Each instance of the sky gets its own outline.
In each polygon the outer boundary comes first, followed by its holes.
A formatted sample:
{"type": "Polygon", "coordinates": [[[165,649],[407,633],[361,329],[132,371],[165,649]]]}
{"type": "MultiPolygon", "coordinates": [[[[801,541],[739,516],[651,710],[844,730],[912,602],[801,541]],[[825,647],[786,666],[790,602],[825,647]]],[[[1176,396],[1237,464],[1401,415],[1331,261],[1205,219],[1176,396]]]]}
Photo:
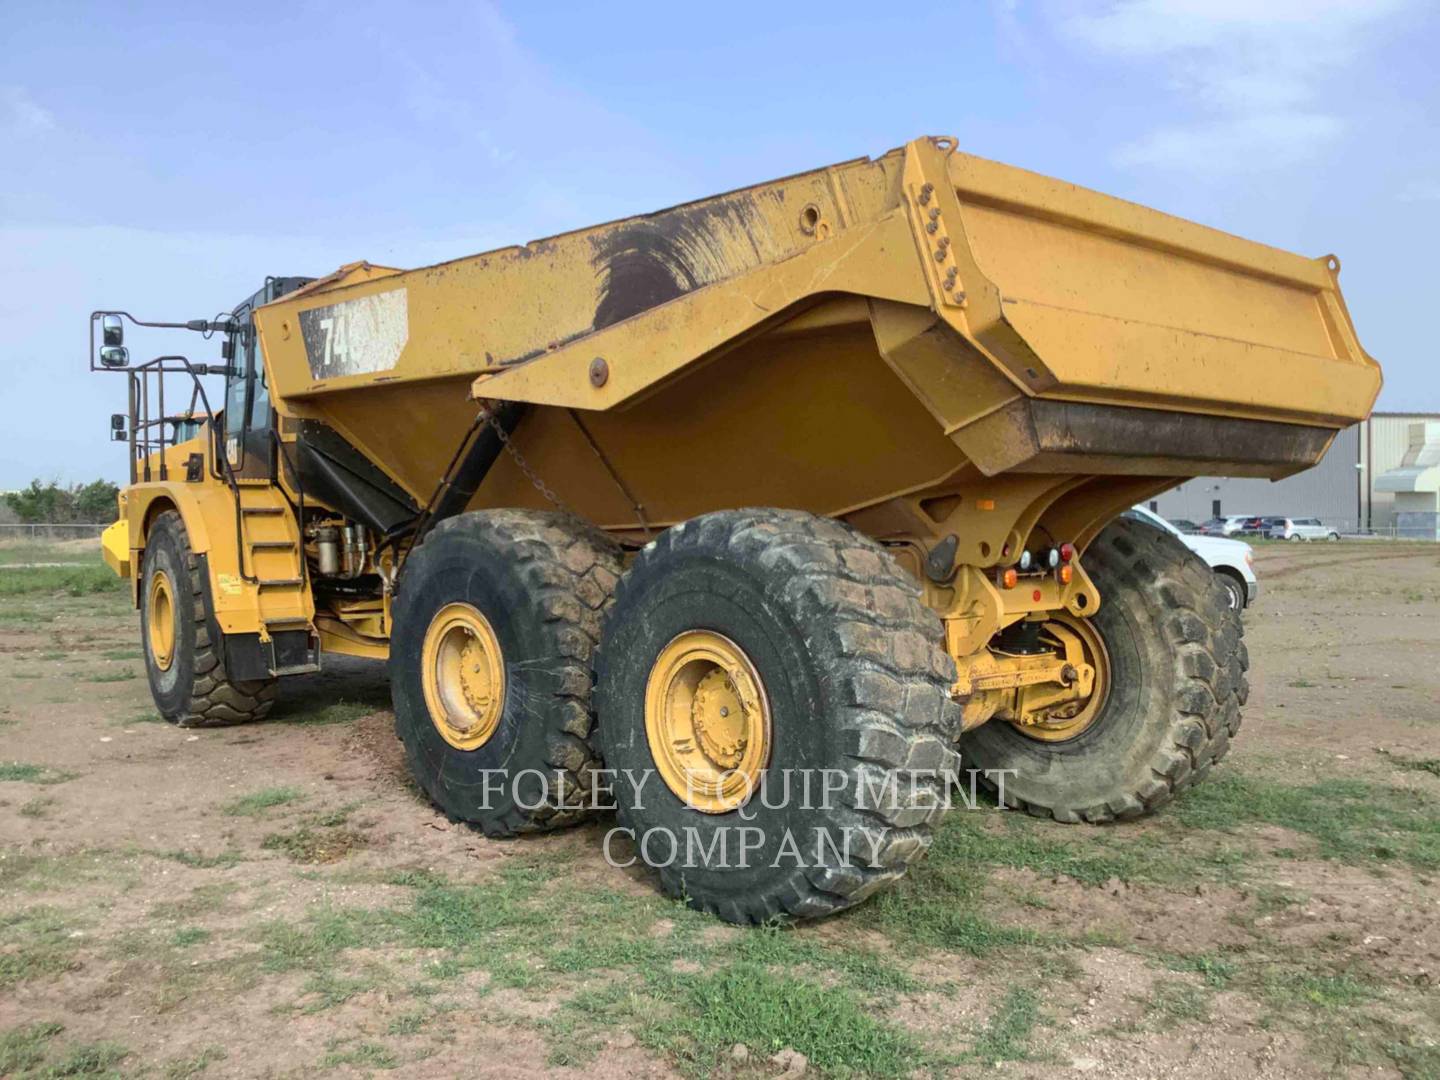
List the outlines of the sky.
{"type": "MultiPolygon", "coordinates": [[[[1339,254],[1346,299],[1365,346],[1386,371],[1380,409],[1440,411],[1440,354],[1430,324],[1440,291],[1440,7],[1431,0],[1007,0],[925,3],[437,3],[129,4],[4,0],[0,43],[0,491],[41,479],[124,479],[124,447],[107,443],[108,414],[124,409],[124,378],[86,371],[87,313],[100,307],[173,322],[229,310],[273,275],[319,276],[357,258],[409,268],[650,210],[841,160],[883,152],[921,134],[953,134],[964,151],[1042,172],[1307,255],[1339,254]]],[[[132,354],[186,351],[195,361],[215,360],[213,341],[128,332],[132,354]]]]}

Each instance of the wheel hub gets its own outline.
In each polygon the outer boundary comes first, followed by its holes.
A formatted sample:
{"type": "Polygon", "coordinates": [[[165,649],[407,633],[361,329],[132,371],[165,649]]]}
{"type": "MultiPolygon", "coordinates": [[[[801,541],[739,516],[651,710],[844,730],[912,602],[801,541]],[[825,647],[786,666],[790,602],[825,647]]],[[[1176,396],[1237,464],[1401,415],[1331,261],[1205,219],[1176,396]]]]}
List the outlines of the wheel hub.
{"type": "Polygon", "coordinates": [[[157,569],[152,575],[147,597],[147,608],[146,617],[150,655],[156,667],[162,671],[168,671],[174,662],[176,634],[176,614],[173,588],[167,573],[157,569]]]}
{"type": "Polygon", "coordinates": [[[1040,634],[1053,641],[1062,642],[1067,638],[1078,639],[1082,661],[1094,668],[1094,679],[1090,694],[1082,699],[1063,703],[1044,711],[1029,723],[1014,723],[1018,731],[1039,741],[1060,742],[1075,738],[1090,727],[1101,714],[1108,699],[1111,678],[1109,658],[1103,641],[1089,619],[1057,614],[1043,625],[1040,634]]]}
{"type": "Polygon", "coordinates": [[[771,718],[764,687],[751,660],[733,641],[715,632],[695,630],[680,634],[659,653],[648,679],[645,700],[646,735],[651,753],[666,787],[693,808],[711,814],[725,813],[745,804],[770,758],[771,718]]]}
{"type": "Polygon", "coordinates": [[[503,713],[506,680],[500,643],[489,621],[479,610],[467,603],[452,603],[437,611],[426,634],[422,649],[422,680],[427,709],[438,732],[452,747],[470,751],[484,745],[494,734],[503,713]]]}

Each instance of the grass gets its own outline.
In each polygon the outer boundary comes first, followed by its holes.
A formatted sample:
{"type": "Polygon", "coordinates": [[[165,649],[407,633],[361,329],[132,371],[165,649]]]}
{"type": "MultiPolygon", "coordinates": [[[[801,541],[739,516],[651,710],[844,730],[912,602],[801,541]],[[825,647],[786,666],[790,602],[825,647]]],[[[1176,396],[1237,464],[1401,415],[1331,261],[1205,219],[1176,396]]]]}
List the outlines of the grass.
{"type": "Polygon", "coordinates": [[[163,857],[194,869],[206,869],[229,868],[246,860],[242,853],[232,850],[223,851],[215,855],[207,855],[186,850],[174,850],[156,853],[163,857]]]}
{"type": "Polygon", "coordinates": [[[74,929],[58,909],[41,906],[0,918],[0,938],[8,947],[0,956],[0,990],[33,979],[53,975],[70,969],[74,963],[75,941],[69,935],[74,929]]]}
{"type": "Polygon", "coordinates": [[[44,1062],[51,1040],[64,1030],[63,1024],[56,1022],[35,1022],[10,1029],[0,1035],[0,1075],[5,1077],[25,1075],[38,1067],[44,1062]]]}
{"type": "Polygon", "coordinates": [[[161,1071],[161,1076],[166,1080],[190,1080],[205,1073],[211,1064],[225,1060],[228,1055],[223,1047],[212,1045],[204,1048],[197,1054],[187,1058],[174,1059],[166,1063],[161,1071]]]}
{"type": "Polygon", "coordinates": [[[48,785],[63,783],[80,775],[76,773],[28,763],[10,762],[0,764],[0,781],[27,782],[48,785]]]}
{"type": "Polygon", "coordinates": [[[133,680],[138,677],[136,672],[131,669],[112,672],[102,672],[83,677],[83,681],[91,683],[115,683],[133,680]]]}
{"type": "Polygon", "coordinates": [[[1007,992],[996,1010],[963,1057],[978,1062],[998,1064],[1004,1061],[1028,1060],[1032,1055],[1029,1044],[1032,1033],[1039,1019],[1038,1003],[1034,991],[1024,988],[1013,988],[1007,992]]]}
{"type": "Polygon", "coordinates": [[[1229,770],[1198,786],[1174,804],[1169,814],[1180,827],[1203,830],[1230,830],[1247,824],[1279,826],[1312,839],[1321,858],[1347,862],[1400,862],[1422,871],[1440,869],[1440,801],[1416,791],[1351,779],[1294,785],[1229,770]]]}
{"type": "Polygon", "coordinates": [[[118,592],[129,587],[127,581],[118,577],[103,564],[89,564],[70,567],[41,567],[0,572],[0,597],[58,593],[76,597],[105,593],[118,592]]]}
{"type": "Polygon", "coordinates": [[[223,804],[220,809],[224,815],[235,817],[255,817],[274,807],[289,804],[303,798],[303,793],[297,788],[285,786],[261,789],[223,804]]]}
{"type": "Polygon", "coordinates": [[[98,538],[91,550],[78,551],[64,547],[32,542],[11,543],[0,545],[0,566],[10,566],[35,563],[71,563],[79,565],[104,565],[100,560],[98,538]]]}
{"type": "Polygon", "coordinates": [[[348,723],[373,713],[381,706],[359,702],[347,702],[342,700],[333,702],[317,708],[308,708],[292,713],[288,713],[276,718],[290,724],[313,726],[321,726],[348,723]]]}
{"type": "Polygon", "coordinates": [[[1416,758],[1399,754],[1383,749],[1377,749],[1377,753],[1383,756],[1390,764],[1403,771],[1411,771],[1427,773],[1433,776],[1440,777],[1440,758],[1416,758]]]}
{"type": "Polygon", "coordinates": [[[367,842],[365,834],[352,829],[303,826],[291,831],[267,835],[262,842],[262,849],[281,852],[293,861],[305,864],[320,864],[338,861],[355,849],[365,846],[367,842]]]}
{"type": "Polygon", "coordinates": [[[52,1078],[110,1076],[118,1075],[116,1067],[131,1054],[124,1046],[113,1042],[82,1043],[58,1049],[53,1045],[55,1038],[64,1031],[63,1023],[41,1021],[14,1028],[0,1035],[0,1075],[10,1080],[48,1080],[52,1078]]]}
{"type": "Polygon", "coordinates": [[[1238,967],[1234,961],[1208,953],[1172,958],[1170,965],[1174,970],[1192,972],[1201,976],[1207,986],[1217,989],[1221,989],[1229,985],[1236,975],[1238,967]]]}
{"type": "Polygon", "coordinates": [[[48,816],[50,811],[56,804],[57,800],[52,797],[38,797],[24,803],[19,809],[20,815],[34,819],[42,819],[48,816]]]}
{"type": "Polygon", "coordinates": [[[647,1043],[675,1054],[683,1065],[697,1071],[712,1071],[723,1052],[738,1042],[765,1056],[788,1047],[805,1055],[813,1066],[825,1071],[884,1076],[903,1075],[925,1063],[920,1047],[907,1035],[882,1021],[854,992],[775,972],[752,962],[739,962],[717,972],[665,978],[677,1007],[668,1015],[656,1018],[641,1033],[647,1043]]]}
{"type": "Polygon", "coordinates": [[[1154,982],[1145,1001],[1147,1018],[1157,1030],[1169,1030],[1186,1025],[1203,1023],[1210,1017],[1210,992],[1208,988],[1178,979],[1161,979],[1154,982]]]}
{"type": "Polygon", "coordinates": [[[1126,829],[1079,830],[1010,812],[957,810],[941,823],[928,856],[895,885],[844,917],[882,932],[895,939],[982,956],[995,950],[1018,946],[1054,946],[1059,940],[1033,930],[1002,925],[987,917],[983,893],[993,868],[1024,870],[1045,878],[1066,877],[1086,886],[1099,886],[1113,879],[1178,884],[1232,876],[1246,855],[1235,846],[1197,845],[1168,830],[1156,830],[1138,836],[1126,829]]]}
{"type": "Polygon", "coordinates": [[[210,931],[199,927],[182,927],[174,932],[170,939],[170,945],[179,948],[184,948],[208,941],[212,936],[210,931]]]}
{"type": "Polygon", "coordinates": [[[369,1041],[361,1041],[343,1049],[333,1049],[324,1056],[320,1063],[320,1068],[331,1069],[346,1065],[387,1070],[396,1068],[400,1063],[394,1052],[382,1044],[369,1041]]]}
{"type": "MultiPolygon", "coordinates": [[[[908,974],[869,949],[825,942],[812,934],[771,928],[742,933],[710,945],[698,935],[712,920],[658,897],[638,897],[570,883],[559,861],[507,866],[486,881],[461,885],[423,870],[394,870],[382,877],[390,887],[404,890],[395,905],[377,909],[322,906],[302,919],[269,922],[259,930],[259,961],[269,973],[300,972],[309,976],[294,1007],[309,1011],[328,1008],[391,978],[387,972],[355,972],[350,950],[418,950],[426,985],[443,984],[477,968],[489,974],[483,993],[509,986],[533,993],[565,989],[564,1004],[542,1026],[552,1033],[555,1063],[579,1063],[608,1032],[628,1026],[647,1046],[674,1054],[684,1070],[707,1072],[736,1041],[768,1055],[788,1046],[804,1053],[819,1070],[840,1073],[902,1074],[927,1062],[922,1049],[885,1019],[881,1006],[919,987],[908,974]]],[[[390,1034],[411,1034],[420,1029],[425,1014],[412,1014],[394,1023],[390,1034]]]]}
{"type": "Polygon", "coordinates": [[[136,660],[144,658],[144,653],[138,649],[130,648],[118,648],[103,651],[101,655],[103,659],[115,661],[136,660]]]}

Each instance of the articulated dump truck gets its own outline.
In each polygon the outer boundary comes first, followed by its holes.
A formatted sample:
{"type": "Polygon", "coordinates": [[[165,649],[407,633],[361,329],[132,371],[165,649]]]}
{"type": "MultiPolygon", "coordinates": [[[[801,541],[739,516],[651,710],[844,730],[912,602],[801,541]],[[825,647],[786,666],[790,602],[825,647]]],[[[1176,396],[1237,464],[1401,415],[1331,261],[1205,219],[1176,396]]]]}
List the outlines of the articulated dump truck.
{"type": "Polygon", "coordinates": [[[388,660],[397,732],[415,779],[441,811],[500,837],[572,824],[612,806],[637,859],[654,867],[665,890],[733,922],[821,916],[846,908],[900,877],[926,850],[942,814],[977,780],[1003,805],[1073,823],[1145,815],[1205,776],[1235,738],[1248,688],[1241,620],[1212,572],[1174,539],[1122,511],[1196,475],[1284,477],[1317,463],[1338,431],[1368,415],[1381,383],[1340,298],[1336,258],[1303,258],[1028,172],[962,154],[950,138],[922,138],[898,149],[626,220],[408,272],[357,262],[321,279],[275,278],[227,317],[177,324],[221,341],[217,363],[167,357],[133,365],[123,344],[125,312],[92,316],[92,366],[128,372],[131,410],[111,424],[130,445],[132,479],[102,549],[132,582],[153,696],[166,719],[190,727],[260,720],[273,706],[278,681],[338,654],[388,660]],[[224,401],[209,401],[204,375],[224,376],[224,401]]]}

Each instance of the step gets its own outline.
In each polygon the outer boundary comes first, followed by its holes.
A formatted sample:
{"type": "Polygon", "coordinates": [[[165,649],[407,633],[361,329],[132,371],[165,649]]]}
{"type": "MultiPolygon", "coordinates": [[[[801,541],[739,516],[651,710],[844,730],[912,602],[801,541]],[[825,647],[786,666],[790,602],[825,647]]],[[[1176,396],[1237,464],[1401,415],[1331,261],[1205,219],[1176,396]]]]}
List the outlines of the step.
{"type": "Polygon", "coordinates": [[[320,663],[310,663],[270,669],[270,674],[277,677],[313,673],[322,671],[320,663]]]}
{"type": "Polygon", "coordinates": [[[283,514],[286,508],[275,506],[246,506],[242,505],[240,509],[242,514],[254,516],[274,516],[283,514]]]}
{"type": "Polygon", "coordinates": [[[255,540],[248,542],[252,550],[293,550],[295,546],[294,540],[255,540]]]}
{"type": "Polygon", "coordinates": [[[300,578],[294,578],[266,579],[261,579],[256,583],[259,588],[270,588],[293,587],[300,586],[304,581],[300,578]]]}

